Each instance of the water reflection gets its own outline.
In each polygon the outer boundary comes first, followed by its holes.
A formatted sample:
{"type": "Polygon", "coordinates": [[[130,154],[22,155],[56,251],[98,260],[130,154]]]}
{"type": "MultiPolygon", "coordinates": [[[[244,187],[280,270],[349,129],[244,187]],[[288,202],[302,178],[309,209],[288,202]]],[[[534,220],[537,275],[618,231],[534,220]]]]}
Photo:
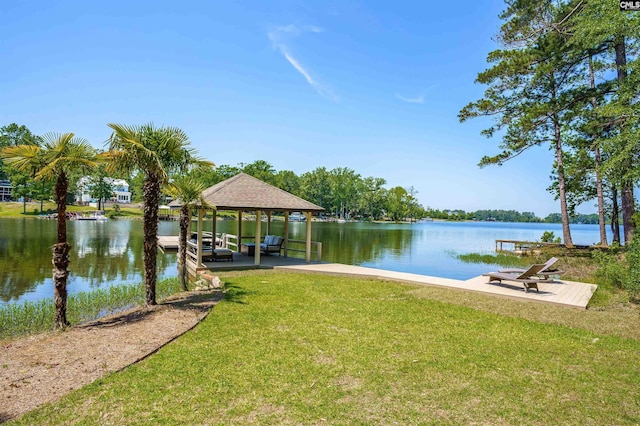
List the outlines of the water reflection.
{"type": "MultiPolygon", "coordinates": [[[[492,265],[464,264],[450,253],[493,252],[496,239],[538,240],[544,231],[552,231],[561,236],[561,226],[553,224],[464,223],[430,222],[413,224],[331,223],[313,223],[311,240],[323,242],[323,261],[375,267],[390,270],[459,279],[466,279],[485,273],[492,265]]],[[[76,292],[113,284],[142,282],[143,260],[142,222],[134,220],[112,220],[105,222],[81,221],[68,221],[68,240],[71,245],[69,292],[76,292]]],[[[33,300],[52,297],[53,287],[51,276],[51,246],[55,241],[56,221],[25,219],[0,219],[0,303],[18,300],[33,300]]],[[[594,225],[573,225],[572,232],[575,244],[591,244],[598,240],[598,227],[594,225]]],[[[176,276],[176,256],[158,251],[158,276],[176,276]]],[[[289,239],[304,240],[306,235],[306,223],[291,222],[289,239]]],[[[178,222],[160,222],[158,235],[178,235],[178,222]]],[[[217,231],[236,234],[236,221],[223,220],[217,222],[217,231]]],[[[271,234],[284,235],[284,223],[275,221],[271,226],[271,234]]],[[[247,221],[243,223],[243,235],[254,235],[255,223],[247,221]]],[[[204,229],[211,231],[212,225],[208,220],[204,229]]],[[[263,223],[263,234],[267,231],[263,223]]]]}
{"type": "MultiPolygon", "coordinates": [[[[347,223],[343,224],[327,222],[325,223],[313,223],[312,230],[312,240],[322,242],[322,260],[347,264],[359,264],[376,260],[389,252],[403,253],[410,248],[413,239],[419,235],[411,225],[393,224],[358,223],[347,223]]],[[[306,224],[302,222],[289,222],[289,239],[298,240],[304,241],[306,237],[306,224]]],[[[237,226],[236,221],[218,221],[216,225],[216,232],[237,233],[237,226]]],[[[277,235],[284,235],[284,221],[274,221],[271,225],[271,233],[277,235]]],[[[255,235],[255,222],[243,222],[243,236],[255,235]]],[[[208,231],[212,230],[211,222],[205,222],[204,230],[208,231]]],[[[266,233],[266,224],[262,223],[262,234],[266,233]]]]}
{"type": "MultiPolygon", "coordinates": [[[[70,292],[82,291],[115,283],[142,281],[143,260],[142,255],[142,221],[112,220],[107,222],[91,221],[71,221],[67,223],[68,241],[71,246],[68,288],[70,292]]],[[[47,220],[21,219],[1,219],[0,224],[0,301],[33,300],[52,296],[53,291],[51,257],[51,247],[55,241],[56,231],[56,222],[47,220]]],[[[175,255],[158,253],[158,272],[160,277],[175,275],[175,255]]]]}

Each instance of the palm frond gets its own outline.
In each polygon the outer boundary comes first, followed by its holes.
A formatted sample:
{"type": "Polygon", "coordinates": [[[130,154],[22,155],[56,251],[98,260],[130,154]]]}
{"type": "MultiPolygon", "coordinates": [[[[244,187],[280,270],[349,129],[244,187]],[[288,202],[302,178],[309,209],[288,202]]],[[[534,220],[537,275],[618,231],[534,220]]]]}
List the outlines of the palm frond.
{"type": "Polygon", "coordinates": [[[50,179],[75,169],[80,169],[84,171],[97,167],[96,156],[95,150],[87,140],[79,137],[75,137],[73,133],[67,133],[61,134],[53,133],[49,133],[43,136],[44,141],[42,155],[43,165],[36,175],[37,179],[50,179]]]}
{"type": "Polygon", "coordinates": [[[197,157],[196,151],[189,147],[189,138],[183,130],[175,127],[156,127],[152,122],[138,126],[130,126],[111,123],[107,125],[114,130],[109,140],[110,153],[103,156],[110,164],[108,170],[113,171],[118,167],[129,171],[138,170],[159,180],[164,186],[168,183],[169,175],[175,172],[183,173],[194,167],[214,167],[213,163],[197,157]]]}
{"type": "Polygon", "coordinates": [[[17,170],[28,173],[33,174],[40,168],[43,163],[41,156],[42,148],[36,145],[19,145],[6,147],[0,152],[0,154],[5,160],[5,161],[17,170]]]}
{"type": "Polygon", "coordinates": [[[214,208],[214,206],[208,203],[202,196],[203,192],[206,188],[203,182],[201,182],[190,176],[180,176],[172,181],[166,188],[166,192],[175,199],[190,206],[197,206],[207,208],[214,208]]]}
{"type": "Polygon", "coordinates": [[[157,143],[157,131],[152,124],[140,126],[129,126],[111,123],[107,125],[114,130],[110,138],[110,150],[118,152],[114,159],[116,163],[121,165],[129,170],[138,169],[149,175],[156,175],[164,182],[167,178],[167,174],[162,159],[162,155],[167,155],[165,149],[157,143]]]}

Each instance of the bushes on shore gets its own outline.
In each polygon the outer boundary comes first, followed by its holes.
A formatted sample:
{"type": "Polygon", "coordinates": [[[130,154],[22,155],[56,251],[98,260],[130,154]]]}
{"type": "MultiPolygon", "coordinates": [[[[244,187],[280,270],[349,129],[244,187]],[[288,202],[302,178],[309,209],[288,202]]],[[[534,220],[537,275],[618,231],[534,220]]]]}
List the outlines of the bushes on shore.
{"type": "Polygon", "coordinates": [[[604,284],[623,289],[628,290],[635,301],[640,300],[640,238],[634,238],[623,250],[618,247],[613,247],[608,252],[600,251],[596,251],[592,254],[599,266],[597,276],[604,284]]]}

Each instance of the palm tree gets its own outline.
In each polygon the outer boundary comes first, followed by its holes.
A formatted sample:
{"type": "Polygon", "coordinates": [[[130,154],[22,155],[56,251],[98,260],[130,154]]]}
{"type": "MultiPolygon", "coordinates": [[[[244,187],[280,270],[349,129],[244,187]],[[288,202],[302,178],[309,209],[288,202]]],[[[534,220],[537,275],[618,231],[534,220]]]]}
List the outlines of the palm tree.
{"type": "Polygon", "coordinates": [[[66,210],[66,200],[69,181],[69,174],[73,171],[81,169],[87,171],[96,167],[96,156],[94,148],[84,139],[75,137],[73,133],[58,134],[50,133],[42,137],[43,146],[31,145],[22,145],[7,147],[2,150],[2,155],[10,165],[19,171],[33,173],[36,180],[55,180],[55,195],[57,206],[57,240],[52,249],[52,253],[54,292],[54,301],[56,312],[55,324],[57,328],[64,329],[70,325],[66,318],[67,298],[67,286],[70,246],[67,242],[66,222],[65,218],[66,210]]]}
{"type": "Polygon", "coordinates": [[[205,184],[190,176],[182,176],[173,180],[170,184],[167,189],[168,194],[182,203],[181,207],[179,223],[180,233],[179,231],[178,265],[178,276],[183,290],[188,290],[187,285],[186,255],[187,251],[186,243],[189,232],[190,218],[190,212],[192,207],[209,207],[202,196],[202,192],[206,189],[205,184]]]}
{"type": "Polygon", "coordinates": [[[144,275],[146,294],[145,300],[147,305],[155,305],[156,301],[158,209],[162,186],[167,184],[169,174],[173,172],[184,172],[190,165],[205,164],[212,164],[196,157],[194,150],[188,147],[189,143],[187,135],[181,129],[170,127],[155,127],[152,123],[139,126],[130,126],[111,123],[107,125],[112,128],[113,132],[109,140],[109,151],[102,155],[109,161],[108,166],[109,171],[116,170],[129,173],[138,172],[144,174],[143,189],[143,245],[144,275]]]}

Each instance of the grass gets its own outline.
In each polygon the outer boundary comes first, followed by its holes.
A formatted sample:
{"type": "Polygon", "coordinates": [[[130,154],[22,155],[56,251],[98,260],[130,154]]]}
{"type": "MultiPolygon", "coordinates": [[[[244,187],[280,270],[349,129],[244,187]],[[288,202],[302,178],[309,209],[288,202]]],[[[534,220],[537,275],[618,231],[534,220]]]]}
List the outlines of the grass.
{"type": "MultiPolygon", "coordinates": [[[[55,203],[47,201],[43,203],[43,208],[41,213],[40,206],[40,201],[36,202],[28,202],[26,205],[26,213],[23,213],[24,207],[22,202],[0,202],[0,217],[9,218],[37,217],[41,214],[54,213],[57,211],[57,207],[55,203]]],[[[128,217],[142,217],[142,209],[135,207],[125,207],[121,205],[120,207],[120,211],[117,216],[128,217]]],[[[67,212],[84,212],[97,210],[96,208],[85,206],[67,205],[67,212]]],[[[113,211],[112,207],[105,210],[106,214],[113,211]]]]}
{"type": "Polygon", "coordinates": [[[506,253],[490,254],[472,253],[462,254],[458,254],[454,252],[449,253],[464,263],[481,263],[491,265],[498,265],[506,267],[527,267],[531,262],[529,258],[506,253]]]}
{"type": "MultiPolygon", "coordinates": [[[[67,318],[74,325],[90,321],[131,307],[143,305],[145,300],[144,284],[135,284],[119,285],[75,294],[68,297],[67,318]]],[[[38,333],[52,330],[55,318],[55,308],[52,298],[33,302],[10,303],[0,307],[0,340],[13,338],[18,336],[38,333]]],[[[158,281],[156,288],[157,299],[160,300],[181,291],[177,277],[158,281]]]]}
{"type": "MultiPolygon", "coordinates": [[[[640,420],[640,373],[637,313],[630,321],[635,338],[622,337],[620,331],[600,332],[590,329],[603,319],[598,313],[485,297],[452,290],[329,276],[258,272],[226,275],[227,295],[199,326],[145,360],[85,387],[16,420],[16,424],[440,424],[637,424],[640,420]],[[535,320],[520,316],[526,310],[535,320]],[[566,316],[565,324],[552,323],[566,316]]],[[[612,322],[628,321],[617,317],[612,322]]]]}
{"type": "MultiPolygon", "coordinates": [[[[11,217],[36,217],[42,214],[53,213],[57,211],[57,207],[55,203],[51,202],[44,202],[41,213],[40,206],[40,202],[27,202],[26,205],[26,213],[23,213],[25,209],[22,202],[2,202],[0,205],[0,217],[10,218],[11,217]]],[[[92,208],[84,206],[67,205],[67,212],[79,212],[91,210],[96,210],[92,208]]]]}

